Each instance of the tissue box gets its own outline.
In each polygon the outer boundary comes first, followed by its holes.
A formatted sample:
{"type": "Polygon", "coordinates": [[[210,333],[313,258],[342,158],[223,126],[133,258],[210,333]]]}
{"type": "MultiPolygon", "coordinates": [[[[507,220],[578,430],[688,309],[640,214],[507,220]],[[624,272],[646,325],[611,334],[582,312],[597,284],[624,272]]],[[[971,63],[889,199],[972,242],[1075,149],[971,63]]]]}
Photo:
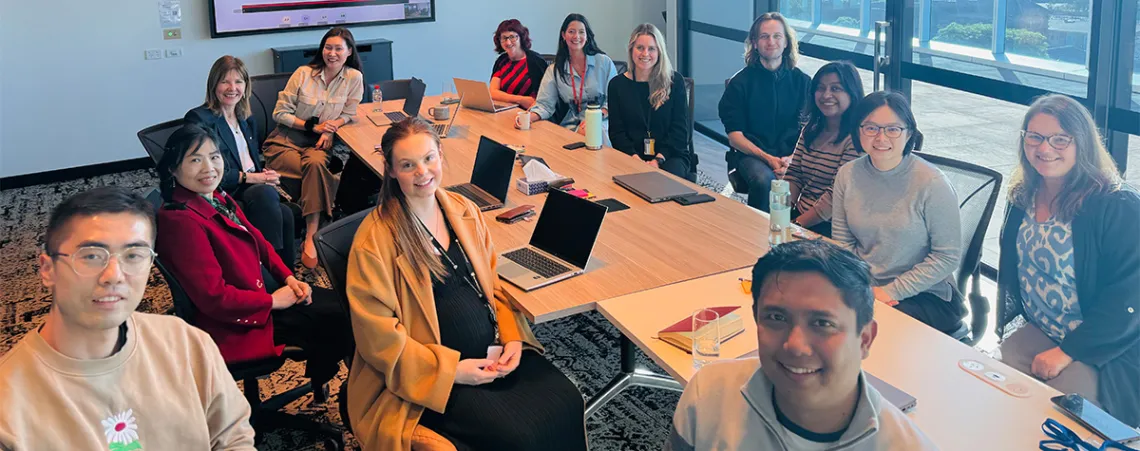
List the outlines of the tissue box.
{"type": "Polygon", "coordinates": [[[537,181],[531,182],[524,177],[517,179],[516,188],[525,195],[533,195],[545,192],[548,190],[549,184],[545,181],[537,181]]]}

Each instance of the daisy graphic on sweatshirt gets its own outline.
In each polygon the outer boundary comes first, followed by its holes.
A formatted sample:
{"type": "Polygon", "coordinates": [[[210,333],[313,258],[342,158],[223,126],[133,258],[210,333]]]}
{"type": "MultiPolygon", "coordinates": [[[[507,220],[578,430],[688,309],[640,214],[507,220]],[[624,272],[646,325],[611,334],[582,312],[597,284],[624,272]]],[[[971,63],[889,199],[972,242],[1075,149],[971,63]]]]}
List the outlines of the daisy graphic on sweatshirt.
{"type": "Polygon", "coordinates": [[[142,450],[137,431],[137,424],[131,409],[124,411],[102,420],[102,424],[107,439],[109,451],[119,451],[142,450]]]}

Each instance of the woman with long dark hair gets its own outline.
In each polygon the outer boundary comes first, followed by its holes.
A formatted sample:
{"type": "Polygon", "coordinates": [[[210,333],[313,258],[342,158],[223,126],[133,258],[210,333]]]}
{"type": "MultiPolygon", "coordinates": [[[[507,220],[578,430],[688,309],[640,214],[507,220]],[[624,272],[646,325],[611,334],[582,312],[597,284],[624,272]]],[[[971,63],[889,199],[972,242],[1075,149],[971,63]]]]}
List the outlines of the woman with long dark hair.
{"type": "Polygon", "coordinates": [[[863,98],[863,86],[855,65],[845,61],[827,63],[818,70],[812,80],[810,89],[814,98],[809,109],[809,118],[798,141],[785,177],[789,183],[793,209],[792,218],[796,223],[826,237],[831,237],[832,187],[835,175],[841,166],[859,156],[846,123],[850,122],[854,104],[863,98]]]}
{"type": "Polygon", "coordinates": [[[347,289],[354,334],[360,340],[349,376],[348,414],[358,439],[368,450],[405,450],[420,443],[446,440],[460,450],[575,451],[586,449],[583,399],[575,386],[539,353],[543,352],[524,316],[505,299],[496,272],[497,256],[483,215],[470,199],[442,189],[444,153],[439,138],[424,120],[413,118],[391,125],[381,140],[385,177],[376,209],[365,217],[357,230],[348,262],[347,289]]]}
{"type": "Polygon", "coordinates": [[[1092,116],[1080,103],[1066,96],[1055,94],[1041,97],[1030,106],[1023,121],[1016,167],[1009,190],[1009,204],[1000,239],[999,305],[1013,310],[1002,313],[1002,323],[1021,313],[1027,322],[1001,343],[1002,361],[1026,374],[1033,375],[1063,393],[1079,393],[1129,425],[1140,426],[1140,290],[1140,194],[1121,179],[1114,162],[1104,146],[1092,116]]]}
{"type": "Polygon", "coordinates": [[[309,64],[298,68],[290,78],[285,88],[279,95],[273,115],[277,125],[267,138],[263,148],[267,166],[285,177],[302,180],[299,199],[305,224],[305,236],[302,248],[301,261],[306,268],[314,268],[318,261],[313,237],[319,228],[321,219],[331,217],[338,182],[328,167],[328,152],[334,141],[334,135],[338,128],[356,119],[358,106],[363,94],[363,78],[360,61],[351,32],[341,26],[328,31],[321,40],[320,50],[309,64]]]}
{"type": "Polygon", "coordinates": [[[306,376],[312,379],[315,387],[321,387],[337,374],[340,360],[348,357],[352,344],[346,314],[331,290],[311,287],[297,279],[257,228],[253,226],[232,197],[219,188],[225,163],[212,132],[195,124],[189,124],[176,131],[169,139],[157,169],[164,203],[157,216],[157,251],[162,263],[173,274],[196,309],[195,325],[212,336],[227,364],[279,356],[285,345],[297,345],[307,350],[306,376]]]}
{"type": "MultiPolygon", "coordinates": [[[[588,104],[597,104],[602,108],[603,118],[609,117],[607,92],[609,80],[618,75],[615,64],[596,44],[594,33],[585,17],[580,14],[572,13],[565,18],[561,28],[555,60],[547,69],[540,86],[535,105],[530,109],[532,122],[540,120],[557,120],[561,126],[585,135],[584,117],[588,104]]],[[[602,135],[607,136],[604,129],[602,135]]]]}

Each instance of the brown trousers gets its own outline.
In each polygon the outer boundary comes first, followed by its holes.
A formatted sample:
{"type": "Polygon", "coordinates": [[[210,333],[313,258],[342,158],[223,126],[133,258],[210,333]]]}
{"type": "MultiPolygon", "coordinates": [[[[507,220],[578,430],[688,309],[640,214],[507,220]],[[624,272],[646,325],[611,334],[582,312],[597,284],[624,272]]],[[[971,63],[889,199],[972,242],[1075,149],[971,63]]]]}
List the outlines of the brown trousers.
{"type": "Polygon", "coordinates": [[[282,177],[302,180],[299,201],[303,217],[318,213],[331,218],[338,181],[335,175],[330,172],[327,166],[328,155],[325,151],[314,148],[317,138],[315,134],[278,125],[268,136],[263,147],[263,152],[266,162],[266,167],[278,172],[282,177]]]}

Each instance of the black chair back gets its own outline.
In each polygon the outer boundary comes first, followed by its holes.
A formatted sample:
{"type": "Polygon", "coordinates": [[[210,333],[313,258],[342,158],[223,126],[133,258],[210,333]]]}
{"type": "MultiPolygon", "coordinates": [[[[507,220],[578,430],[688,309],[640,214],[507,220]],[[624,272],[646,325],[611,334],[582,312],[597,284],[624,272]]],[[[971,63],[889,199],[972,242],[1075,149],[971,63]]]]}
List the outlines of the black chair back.
{"type": "Polygon", "coordinates": [[[628,69],[628,64],[624,61],[614,60],[613,62],[618,72],[614,75],[621,75],[625,73],[628,69]]]}
{"type": "Polygon", "coordinates": [[[550,65],[554,63],[556,59],[556,55],[552,54],[541,54],[541,56],[545,61],[548,65],[550,65]]]}
{"type": "Polygon", "coordinates": [[[156,166],[163,156],[165,146],[169,138],[175,131],[183,126],[184,120],[180,118],[155,125],[145,128],[137,133],[138,138],[156,166]]]}
{"type": "Polygon", "coordinates": [[[409,79],[390,80],[379,83],[382,93],[384,101],[391,100],[398,100],[407,99],[413,91],[413,85],[417,88],[422,87],[426,90],[426,86],[422,80],[413,77],[409,79]]]}
{"type": "Polygon", "coordinates": [[[314,238],[320,262],[326,273],[335,292],[347,310],[348,302],[346,294],[346,280],[349,252],[357,230],[366,215],[371,213],[375,210],[370,208],[352,214],[334,222],[320,229],[314,238]]]}
{"type": "Polygon", "coordinates": [[[990,222],[997,200],[1003,175],[994,170],[973,164],[934,155],[922,154],[922,158],[935,165],[948,177],[957,194],[959,203],[963,249],[963,253],[959,268],[955,273],[958,290],[969,299],[972,314],[970,344],[976,344],[984,334],[990,305],[987,299],[980,293],[980,262],[985,234],[990,222]],[[967,283],[972,275],[974,279],[972,291],[967,291],[967,283]]]}
{"type": "Polygon", "coordinates": [[[276,124],[272,117],[279,94],[285,88],[292,73],[276,73],[251,77],[251,88],[252,94],[250,100],[251,114],[258,128],[256,139],[259,144],[263,143],[271,129],[275,128],[276,124]]]}
{"type": "Polygon", "coordinates": [[[688,146],[690,154],[691,164],[691,170],[694,180],[698,169],[699,160],[694,143],[695,109],[695,82],[693,78],[688,77],[684,77],[687,96],[688,141],[688,146]]]}

